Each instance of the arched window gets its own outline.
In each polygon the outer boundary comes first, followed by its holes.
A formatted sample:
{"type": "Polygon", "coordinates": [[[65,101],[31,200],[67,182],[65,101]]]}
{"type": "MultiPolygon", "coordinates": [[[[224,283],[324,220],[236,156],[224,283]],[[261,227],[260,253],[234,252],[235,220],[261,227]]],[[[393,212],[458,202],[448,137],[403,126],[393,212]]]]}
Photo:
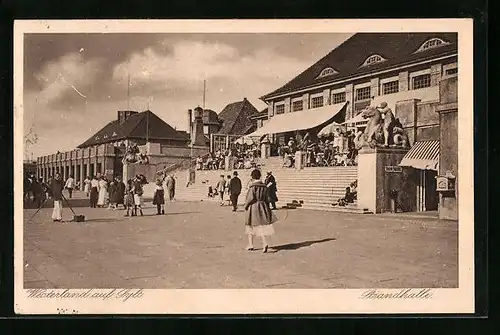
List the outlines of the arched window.
{"type": "Polygon", "coordinates": [[[444,40],[437,38],[432,38],[423,43],[416,52],[419,52],[434,48],[442,46],[449,44],[449,43],[444,41],[444,40]]]}
{"type": "Polygon", "coordinates": [[[362,65],[363,66],[367,66],[382,62],[386,60],[386,59],[381,56],[377,54],[376,54],[369,56],[362,65]]]}
{"type": "Polygon", "coordinates": [[[339,73],[333,69],[334,68],[328,67],[324,69],[320,73],[317,78],[326,77],[324,76],[329,76],[339,73]]]}

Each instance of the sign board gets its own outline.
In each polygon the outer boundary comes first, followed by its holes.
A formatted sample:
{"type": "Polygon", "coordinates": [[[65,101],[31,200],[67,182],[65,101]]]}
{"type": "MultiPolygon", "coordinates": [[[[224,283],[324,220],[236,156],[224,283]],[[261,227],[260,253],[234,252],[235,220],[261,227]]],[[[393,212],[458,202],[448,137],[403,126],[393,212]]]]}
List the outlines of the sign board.
{"type": "Polygon", "coordinates": [[[401,173],[402,171],[402,167],[398,166],[385,166],[385,172],[390,173],[401,173]]]}
{"type": "Polygon", "coordinates": [[[439,191],[443,192],[450,191],[454,191],[455,189],[455,178],[450,178],[446,176],[437,176],[436,179],[436,190],[439,191]]]}

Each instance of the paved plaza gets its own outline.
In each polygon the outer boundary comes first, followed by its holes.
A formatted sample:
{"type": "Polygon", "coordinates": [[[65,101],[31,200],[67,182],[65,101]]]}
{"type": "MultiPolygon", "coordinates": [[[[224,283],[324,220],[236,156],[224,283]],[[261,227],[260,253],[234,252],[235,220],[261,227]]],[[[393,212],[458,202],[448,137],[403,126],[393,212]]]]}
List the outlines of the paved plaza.
{"type": "MultiPolygon", "coordinates": [[[[124,210],[88,209],[86,199],[73,199],[75,212],[86,216],[86,222],[80,223],[69,222],[55,223],[50,219],[52,208],[44,208],[28,223],[35,209],[24,209],[24,288],[191,288],[359,288],[458,287],[458,227],[456,221],[440,221],[432,217],[412,218],[397,216],[350,214],[304,210],[277,210],[279,220],[275,225],[276,234],[272,241],[278,252],[263,254],[260,249],[260,241],[255,241],[259,250],[251,252],[245,250],[244,219],[245,214],[242,207],[234,214],[230,208],[207,202],[173,202],[166,205],[167,216],[155,216],[156,209],[149,203],[142,217],[124,218],[124,210]]],[[[63,220],[72,220],[72,212],[65,206],[63,213],[63,220]]]]}

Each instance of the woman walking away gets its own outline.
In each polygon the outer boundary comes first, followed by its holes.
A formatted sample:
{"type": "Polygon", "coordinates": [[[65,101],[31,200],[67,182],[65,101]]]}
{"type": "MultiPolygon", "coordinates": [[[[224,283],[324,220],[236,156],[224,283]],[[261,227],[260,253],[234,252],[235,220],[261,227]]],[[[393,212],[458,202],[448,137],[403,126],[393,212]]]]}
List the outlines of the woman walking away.
{"type": "Polygon", "coordinates": [[[226,181],[224,175],[220,175],[220,179],[217,184],[216,187],[217,190],[220,196],[220,206],[223,206],[224,204],[224,195],[226,188],[226,181]]]}
{"type": "Polygon", "coordinates": [[[89,176],[88,175],[84,181],[84,191],[87,197],[89,197],[90,192],[90,188],[91,180],[89,176]]]}
{"type": "Polygon", "coordinates": [[[124,200],[124,204],[125,206],[127,211],[125,215],[127,217],[131,216],[135,216],[134,209],[133,211],[134,201],[133,186],[133,182],[132,180],[128,180],[125,192],[124,200]]]}
{"type": "Polygon", "coordinates": [[[155,191],[153,199],[153,205],[157,205],[157,214],[155,215],[161,215],[165,214],[164,208],[165,200],[164,196],[165,197],[162,180],[157,180],[156,185],[155,191]]]}
{"type": "Polygon", "coordinates": [[[96,176],[93,176],[93,178],[90,183],[90,207],[92,208],[96,208],[98,199],[99,187],[99,181],[98,181],[96,176]]]}
{"type": "Polygon", "coordinates": [[[50,190],[51,196],[54,201],[54,207],[52,215],[53,222],[58,222],[62,221],[62,202],[64,185],[60,174],[56,172],[55,178],[51,180],[50,186],[50,190]]]}
{"type": "Polygon", "coordinates": [[[275,233],[274,232],[273,223],[277,221],[277,219],[272,212],[268,202],[267,186],[261,181],[261,172],[256,169],[251,172],[252,181],[247,192],[245,207],[246,213],[246,233],[248,236],[248,241],[247,250],[254,250],[253,239],[254,236],[260,236],[262,240],[263,252],[267,254],[269,247],[268,238],[275,233]]]}

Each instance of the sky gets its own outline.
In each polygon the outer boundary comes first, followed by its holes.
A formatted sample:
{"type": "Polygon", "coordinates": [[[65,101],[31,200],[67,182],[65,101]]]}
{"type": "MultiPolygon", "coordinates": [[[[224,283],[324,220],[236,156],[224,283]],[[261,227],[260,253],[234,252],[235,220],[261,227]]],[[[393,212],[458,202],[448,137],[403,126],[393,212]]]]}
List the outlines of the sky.
{"type": "Polygon", "coordinates": [[[37,157],[61,151],[73,150],[109,122],[116,119],[118,110],[129,110],[143,111],[149,109],[178,130],[187,130],[187,110],[203,105],[203,80],[207,81],[205,107],[219,113],[227,104],[247,98],[259,111],[266,107],[260,97],[282,86],[306,69],[352,35],[327,33],[305,34],[213,34],[74,34],[24,34],[24,94],[23,111],[25,135],[31,130],[37,137],[37,143],[27,148],[27,155],[37,157]]]}

